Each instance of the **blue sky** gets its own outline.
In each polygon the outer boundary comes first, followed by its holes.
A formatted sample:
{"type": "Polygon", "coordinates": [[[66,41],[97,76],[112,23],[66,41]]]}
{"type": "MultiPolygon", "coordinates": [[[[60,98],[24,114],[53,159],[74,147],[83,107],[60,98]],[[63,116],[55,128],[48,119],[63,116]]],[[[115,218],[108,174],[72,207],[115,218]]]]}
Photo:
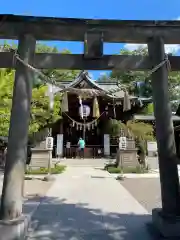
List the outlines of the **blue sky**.
{"type": "MultiPolygon", "coordinates": [[[[61,17],[84,18],[91,18],[133,20],[169,20],[176,19],[180,17],[180,0],[110,0],[112,1],[104,0],[85,0],[87,1],[79,0],[33,0],[29,1],[19,0],[9,0],[7,4],[4,0],[1,4],[0,13],[13,14],[29,15],[42,16],[61,17]]],[[[45,42],[48,44],[57,46],[60,49],[68,49],[74,53],[82,53],[83,49],[82,43],[56,42],[45,42]]],[[[104,54],[115,54],[119,52],[121,48],[125,47],[126,48],[133,49],[137,47],[136,45],[112,44],[104,44],[104,54]]],[[[167,52],[174,51],[179,52],[180,47],[176,45],[167,47],[167,52]]],[[[92,71],[94,78],[97,78],[103,72],[96,71],[92,71]]]]}

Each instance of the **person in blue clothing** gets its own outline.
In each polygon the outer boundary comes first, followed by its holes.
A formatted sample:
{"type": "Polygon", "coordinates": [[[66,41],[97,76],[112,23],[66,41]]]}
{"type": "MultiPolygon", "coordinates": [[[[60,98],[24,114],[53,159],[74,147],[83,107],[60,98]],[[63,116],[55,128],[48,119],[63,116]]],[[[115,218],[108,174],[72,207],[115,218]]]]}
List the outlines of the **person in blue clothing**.
{"type": "Polygon", "coordinates": [[[85,143],[84,139],[80,138],[79,137],[78,145],[80,158],[84,158],[84,153],[85,143]]]}

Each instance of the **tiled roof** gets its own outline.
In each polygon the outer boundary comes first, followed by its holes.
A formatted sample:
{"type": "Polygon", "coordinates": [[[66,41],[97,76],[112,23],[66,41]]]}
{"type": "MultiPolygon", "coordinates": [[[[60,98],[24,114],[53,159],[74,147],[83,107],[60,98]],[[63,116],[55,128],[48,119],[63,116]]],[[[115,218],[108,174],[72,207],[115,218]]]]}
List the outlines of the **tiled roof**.
{"type": "MultiPolygon", "coordinates": [[[[136,120],[145,121],[151,121],[155,120],[155,116],[153,115],[134,115],[134,119],[136,120]]],[[[172,120],[175,121],[180,121],[180,117],[176,115],[172,115],[172,120]]]]}

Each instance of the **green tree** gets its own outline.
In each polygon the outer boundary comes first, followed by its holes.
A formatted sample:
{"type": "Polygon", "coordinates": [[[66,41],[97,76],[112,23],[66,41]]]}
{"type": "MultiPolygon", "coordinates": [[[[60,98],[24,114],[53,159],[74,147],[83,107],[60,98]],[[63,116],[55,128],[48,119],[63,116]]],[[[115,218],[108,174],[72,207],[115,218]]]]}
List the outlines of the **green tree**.
{"type": "Polygon", "coordinates": [[[54,97],[54,105],[52,111],[49,107],[49,97],[47,96],[46,95],[48,88],[47,86],[42,86],[39,88],[34,88],[32,94],[31,116],[31,117],[29,129],[29,133],[33,133],[36,132],[46,126],[57,121],[57,120],[61,118],[60,104],[61,96],[58,92],[54,97]]]}
{"type": "MultiPolygon", "coordinates": [[[[60,106],[60,101],[61,97],[60,94],[56,94],[54,101],[54,107],[53,111],[50,111],[49,106],[49,97],[46,96],[47,86],[45,86],[42,78],[37,74],[34,81],[34,87],[32,95],[32,101],[31,116],[29,130],[30,133],[35,132],[51,123],[56,121],[61,117],[60,106]]],[[[11,107],[12,101],[12,97],[14,78],[15,71],[10,69],[0,69],[0,135],[7,136],[9,127],[11,107]]],[[[80,72],[76,70],[69,70],[50,69],[41,71],[47,76],[54,79],[58,82],[64,80],[68,81],[75,79],[80,72]]],[[[36,48],[36,53],[59,53],[59,50],[55,47],[51,47],[41,43],[37,43],[36,48]]],[[[1,51],[10,51],[10,49],[17,49],[17,44],[9,44],[6,40],[1,46],[0,44],[1,51]]],[[[71,54],[71,52],[67,50],[64,50],[60,52],[63,54],[71,54]]]]}
{"type": "Polygon", "coordinates": [[[5,69],[1,69],[0,72],[0,136],[7,136],[8,134],[9,124],[10,120],[10,116],[12,101],[12,96],[14,77],[14,72],[12,71],[8,71],[5,69]]]}
{"type": "MultiPolygon", "coordinates": [[[[60,103],[61,95],[57,93],[54,99],[54,107],[52,111],[49,108],[49,97],[46,96],[47,88],[48,87],[43,85],[38,88],[34,88],[32,94],[31,115],[29,129],[29,133],[37,132],[40,129],[44,127],[53,122],[57,121],[61,116],[60,107],[60,103]]],[[[0,72],[0,136],[8,136],[9,125],[10,121],[10,117],[12,102],[12,98],[14,79],[15,72],[14,70],[8,71],[5,69],[1,69],[0,72]]]]}

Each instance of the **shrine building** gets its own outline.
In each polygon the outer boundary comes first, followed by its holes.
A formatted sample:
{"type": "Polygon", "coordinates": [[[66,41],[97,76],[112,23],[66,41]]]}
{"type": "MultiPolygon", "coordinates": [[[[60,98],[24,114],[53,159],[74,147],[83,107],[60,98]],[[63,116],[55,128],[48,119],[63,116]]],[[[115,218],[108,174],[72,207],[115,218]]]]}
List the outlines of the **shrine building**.
{"type": "MultiPolygon", "coordinates": [[[[56,122],[52,127],[52,135],[54,138],[54,147],[55,145],[54,155],[57,155],[67,157],[76,157],[77,151],[77,144],[80,137],[84,138],[86,143],[85,154],[86,158],[90,157],[104,156],[111,156],[112,150],[115,154],[119,143],[112,144],[110,135],[108,133],[106,128],[108,120],[113,119],[120,120],[125,123],[129,120],[133,118],[134,114],[138,114],[144,106],[152,101],[151,98],[139,98],[135,96],[128,95],[128,93],[119,87],[117,81],[110,80],[108,81],[96,81],[90,78],[88,72],[82,71],[78,77],[71,81],[63,81],[62,84],[64,84],[66,89],[78,89],[77,90],[89,89],[89,95],[85,92],[80,96],[75,92],[68,91],[62,103],[62,119],[56,122]],[[94,91],[104,92],[104,94],[95,96],[94,91]],[[70,147],[70,150],[66,150],[70,147]]],[[[62,90],[56,88],[56,92],[62,90]]]]}

